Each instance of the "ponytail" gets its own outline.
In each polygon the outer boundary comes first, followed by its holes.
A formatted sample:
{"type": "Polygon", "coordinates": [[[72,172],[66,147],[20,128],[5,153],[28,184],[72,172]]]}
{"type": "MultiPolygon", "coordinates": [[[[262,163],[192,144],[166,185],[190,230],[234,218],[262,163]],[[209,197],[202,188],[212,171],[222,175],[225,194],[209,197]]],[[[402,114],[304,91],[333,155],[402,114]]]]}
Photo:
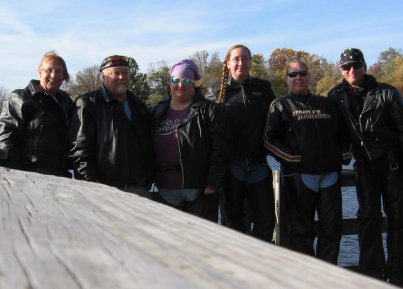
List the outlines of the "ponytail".
{"type": "Polygon", "coordinates": [[[218,104],[222,104],[225,102],[226,90],[228,83],[229,70],[227,66],[226,62],[224,62],[223,67],[222,77],[221,82],[220,92],[217,101],[218,104]]]}

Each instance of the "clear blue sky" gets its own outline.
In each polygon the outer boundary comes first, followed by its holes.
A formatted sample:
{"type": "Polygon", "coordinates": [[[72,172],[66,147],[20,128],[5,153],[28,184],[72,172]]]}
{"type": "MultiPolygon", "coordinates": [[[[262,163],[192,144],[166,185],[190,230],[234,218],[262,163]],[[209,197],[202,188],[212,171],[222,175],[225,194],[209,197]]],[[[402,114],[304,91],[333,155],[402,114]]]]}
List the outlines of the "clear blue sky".
{"type": "Polygon", "coordinates": [[[219,52],[221,60],[230,46],[239,43],[249,46],[253,53],[261,53],[267,58],[275,48],[291,48],[295,50],[304,50],[324,57],[331,62],[336,62],[342,50],[349,47],[357,47],[362,49],[369,65],[376,61],[380,53],[390,47],[403,49],[403,0],[376,1],[372,0],[355,1],[341,0],[337,1],[321,0],[314,1],[306,0],[215,1],[149,0],[101,1],[85,0],[0,0],[0,86],[10,90],[25,87],[30,79],[37,78],[37,68],[41,55],[50,50],[55,50],[66,60],[71,76],[86,67],[100,64],[104,57],[114,54],[122,54],[135,58],[144,74],[148,71],[151,63],[155,64],[163,60],[170,65],[203,49],[210,53],[219,52]]]}

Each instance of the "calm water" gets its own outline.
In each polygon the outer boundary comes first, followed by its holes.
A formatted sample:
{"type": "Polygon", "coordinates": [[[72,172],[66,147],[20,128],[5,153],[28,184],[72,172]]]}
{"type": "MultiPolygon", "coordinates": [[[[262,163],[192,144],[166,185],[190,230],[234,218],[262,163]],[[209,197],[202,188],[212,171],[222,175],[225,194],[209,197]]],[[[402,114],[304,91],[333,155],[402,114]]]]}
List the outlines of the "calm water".
{"type": "MultiPolygon", "coordinates": [[[[359,256],[358,239],[357,235],[352,235],[350,236],[343,236],[341,241],[339,259],[339,265],[346,266],[354,265],[358,265],[359,256]]],[[[355,218],[358,206],[354,187],[342,187],[343,211],[343,218],[355,218]]],[[[271,157],[268,158],[270,166],[274,170],[279,169],[279,163],[271,157]]],[[[384,248],[386,248],[385,243],[385,235],[384,238],[384,248]]],[[[351,165],[345,168],[352,168],[351,165]]]]}

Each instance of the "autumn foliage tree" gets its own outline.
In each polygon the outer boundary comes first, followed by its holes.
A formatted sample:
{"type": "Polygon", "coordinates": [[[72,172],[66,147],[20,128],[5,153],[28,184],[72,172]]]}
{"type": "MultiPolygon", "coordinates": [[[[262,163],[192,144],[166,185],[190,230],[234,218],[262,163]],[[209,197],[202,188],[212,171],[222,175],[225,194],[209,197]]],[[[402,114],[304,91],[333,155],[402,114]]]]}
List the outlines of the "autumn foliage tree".
{"type": "MultiPolygon", "coordinates": [[[[310,85],[310,89],[313,93],[325,96],[332,87],[341,81],[342,77],[337,63],[330,63],[324,58],[316,54],[312,54],[302,50],[294,50],[290,48],[279,48],[274,50],[266,60],[263,54],[253,54],[251,61],[251,76],[270,80],[274,91],[277,96],[287,95],[288,91],[285,72],[287,63],[292,60],[303,60],[308,66],[311,78],[310,85]]],[[[166,97],[169,91],[169,71],[170,67],[163,61],[151,66],[147,74],[140,73],[136,60],[132,59],[130,68],[131,76],[131,81],[130,90],[136,95],[142,98],[149,106],[153,105],[166,97]]],[[[368,73],[374,75],[378,81],[388,83],[399,89],[402,94],[403,90],[403,55],[401,49],[391,48],[379,54],[378,61],[368,68],[368,73]]],[[[194,60],[198,67],[201,74],[202,78],[198,85],[205,87],[221,80],[223,64],[217,51],[211,54],[203,50],[194,53],[190,58],[194,60]]],[[[92,66],[84,69],[76,74],[72,82],[68,84],[66,89],[74,96],[99,88],[100,84],[98,66],[92,66]]]]}

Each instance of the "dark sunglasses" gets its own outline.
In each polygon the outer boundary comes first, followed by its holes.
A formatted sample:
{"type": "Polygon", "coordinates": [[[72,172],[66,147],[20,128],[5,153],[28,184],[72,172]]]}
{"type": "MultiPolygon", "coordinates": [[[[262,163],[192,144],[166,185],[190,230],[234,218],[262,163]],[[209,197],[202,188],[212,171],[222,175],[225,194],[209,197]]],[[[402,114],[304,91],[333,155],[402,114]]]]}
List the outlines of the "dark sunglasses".
{"type": "Polygon", "coordinates": [[[354,62],[356,63],[352,63],[344,65],[341,66],[341,69],[345,71],[349,71],[353,66],[354,69],[358,69],[362,67],[363,65],[363,64],[359,62],[354,62]]]}
{"type": "Polygon", "coordinates": [[[176,77],[172,77],[171,80],[171,81],[173,84],[177,84],[182,83],[186,85],[191,85],[194,81],[192,79],[186,78],[181,79],[176,77]]]}
{"type": "Polygon", "coordinates": [[[308,75],[308,71],[299,71],[297,72],[292,72],[288,73],[288,77],[293,78],[297,77],[299,75],[300,77],[304,77],[308,75]]]}

